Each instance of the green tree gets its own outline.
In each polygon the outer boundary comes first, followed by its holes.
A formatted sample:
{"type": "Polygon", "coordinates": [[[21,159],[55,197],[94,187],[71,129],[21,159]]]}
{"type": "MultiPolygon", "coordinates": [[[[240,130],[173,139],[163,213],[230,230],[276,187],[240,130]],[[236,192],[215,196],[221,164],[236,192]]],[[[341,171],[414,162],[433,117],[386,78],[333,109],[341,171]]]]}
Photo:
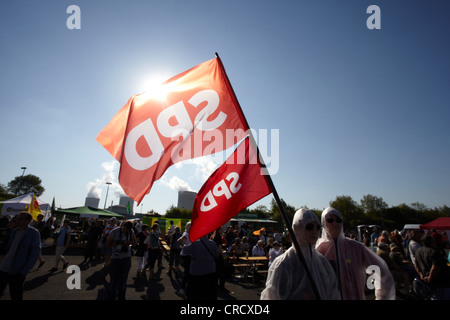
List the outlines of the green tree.
{"type": "Polygon", "coordinates": [[[7,190],[12,193],[17,195],[21,195],[26,194],[32,192],[38,197],[44,193],[45,189],[42,185],[42,180],[38,177],[31,174],[23,176],[18,176],[8,183],[7,190]]]}
{"type": "Polygon", "coordinates": [[[363,219],[363,211],[361,207],[350,197],[352,196],[340,195],[342,196],[337,196],[335,200],[330,201],[330,206],[338,210],[342,216],[344,221],[349,227],[355,227],[361,223],[363,219]]]}
{"type": "MultiPolygon", "coordinates": [[[[274,198],[273,200],[272,198],[270,208],[268,212],[269,216],[269,218],[275,221],[281,221],[285,222],[283,219],[281,212],[277,203],[274,198]]],[[[294,206],[288,204],[282,199],[280,199],[281,202],[287,214],[290,223],[292,222],[296,209],[294,206]]]]}
{"type": "Polygon", "coordinates": [[[255,213],[258,214],[258,217],[263,218],[270,218],[270,212],[266,206],[264,205],[259,205],[254,208],[247,211],[251,213],[255,213]]]}
{"type": "Polygon", "coordinates": [[[365,214],[373,214],[377,212],[385,209],[389,207],[388,206],[386,202],[384,201],[382,197],[378,197],[370,194],[366,194],[368,195],[364,195],[360,202],[361,207],[365,214]]]}
{"type": "Polygon", "coordinates": [[[172,218],[191,219],[192,217],[192,210],[185,209],[181,209],[173,205],[167,209],[165,215],[163,215],[167,218],[172,218]]]}

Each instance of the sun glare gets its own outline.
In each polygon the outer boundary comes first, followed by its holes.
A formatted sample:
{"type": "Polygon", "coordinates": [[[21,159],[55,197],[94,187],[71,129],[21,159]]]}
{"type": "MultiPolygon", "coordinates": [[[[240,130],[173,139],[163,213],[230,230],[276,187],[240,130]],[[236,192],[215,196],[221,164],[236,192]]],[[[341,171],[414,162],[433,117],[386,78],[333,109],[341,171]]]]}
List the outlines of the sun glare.
{"type": "Polygon", "coordinates": [[[165,84],[163,84],[168,78],[169,77],[159,76],[151,76],[153,77],[149,78],[145,81],[143,83],[141,87],[141,91],[145,95],[152,99],[160,100],[164,100],[167,94],[170,90],[169,85],[165,84]]]}

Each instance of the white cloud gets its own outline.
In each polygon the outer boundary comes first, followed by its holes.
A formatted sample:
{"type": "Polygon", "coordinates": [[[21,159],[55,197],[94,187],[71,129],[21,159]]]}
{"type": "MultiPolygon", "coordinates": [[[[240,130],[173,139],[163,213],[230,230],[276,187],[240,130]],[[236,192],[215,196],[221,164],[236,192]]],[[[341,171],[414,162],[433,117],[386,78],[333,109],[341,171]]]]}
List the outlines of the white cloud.
{"type": "Polygon", "coordinates": [[[87,197],[91,197],[99,199],[101,198],[102,191],[102,187],[106,186],[106,182],[111,183],[110,188],[114,189],[115,196],[119,197],[125,195],[125,194],[120,184],[115,181],[117,174],[115,171],[117,167],[118,162],[114,160],[109,162],[104,162],[100,165],[103,170],[102,178],[97,178],[93,181],[87,183],[86,187],[88,191],[87,197]]]}
{"type": "Polygon", "coordinates": [[[189,185],[188,183],[176,176],[174,176],[169,180],[164,176],[159,180],[161,184],[162,184],[169,187],[173,190],[178,191],[194,191],[189,185]]]}

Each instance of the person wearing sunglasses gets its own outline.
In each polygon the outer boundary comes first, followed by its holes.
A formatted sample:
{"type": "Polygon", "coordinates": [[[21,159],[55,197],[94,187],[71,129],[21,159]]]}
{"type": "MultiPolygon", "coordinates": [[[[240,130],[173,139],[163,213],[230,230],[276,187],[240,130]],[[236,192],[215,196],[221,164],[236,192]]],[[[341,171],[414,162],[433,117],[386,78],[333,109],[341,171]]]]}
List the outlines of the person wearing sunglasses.
{"type": "Polygon", "coordinates": [[[336,209],[329,207],[322,212],[321,219],[323,230],[321,238],[317,241],[316,250],[322,254],[332,265],[337,277],[339,290],[343,300],[364,300],[366,284],[368,275],[365,271],[375,266],[379,267],[380,274],[375,276],[375,280],[380,282],[375,284],[375,296],[377,300],[395,300],[395,287],[392,275],[385,261],[361,243],[344,236],[343,227],[343,220],[341,215],[336,209]]]}
{"type": "MultiPolygon", "coordinates": [[[[310,272],[322,300],[336,300],[340,299],[336,276],[329,262],[320,254],[315,249],[315,243],[319,238],[321,230],[319,219],[315,213],[306,209],[300,209],[295,213],[292,225],[293,230],[310,272]]],[[[286,252],[275,259],[272,263],[269,269],[265,288],[261,294],[261,300],[312,300],[316,298],[311,282],[306,273],[305,268],[299,258],[294,246],[291,246],[286,252]]]]}

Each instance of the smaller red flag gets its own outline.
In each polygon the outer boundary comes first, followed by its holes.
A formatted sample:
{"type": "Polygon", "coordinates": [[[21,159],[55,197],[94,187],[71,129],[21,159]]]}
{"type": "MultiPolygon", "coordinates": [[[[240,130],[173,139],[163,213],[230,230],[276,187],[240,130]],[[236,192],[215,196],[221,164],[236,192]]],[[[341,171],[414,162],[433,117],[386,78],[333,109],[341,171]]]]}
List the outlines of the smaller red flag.
{"type": "Polygon", "coordinates": [[[210,177],[201,188],[196,197],[193,208],[192,221],[189,236],[192,242],[222,226],[226,223],[243,209],[264,197],[272,192],[266,179],[261,170],[262,165],[259,160],[255,149],[247,138],[241,142],[234,152],[210,177]]]}

